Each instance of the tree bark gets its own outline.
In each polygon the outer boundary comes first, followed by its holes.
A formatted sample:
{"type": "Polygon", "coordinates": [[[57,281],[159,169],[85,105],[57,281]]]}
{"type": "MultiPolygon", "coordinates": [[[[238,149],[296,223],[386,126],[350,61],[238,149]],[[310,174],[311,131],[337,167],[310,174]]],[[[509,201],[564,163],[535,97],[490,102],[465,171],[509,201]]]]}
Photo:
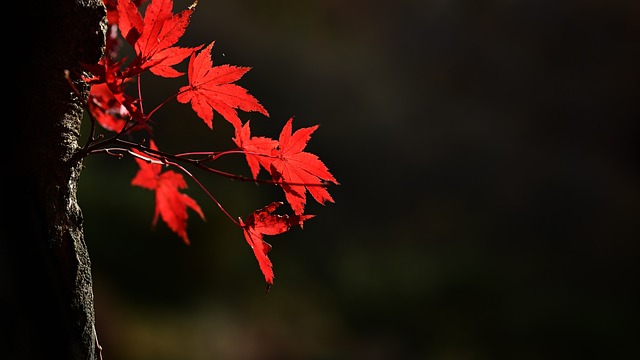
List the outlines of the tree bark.
{"type": "Polygon", "coordinates": [[[82,63],[96,63],[104,49],[106,25],[105,12],[102,0],[57,0],[20,3],[9,15],[18,23],[10,35],[16,43],[8,49],[17,66],[8,70],[18,77],[8,90],[18,93],[18,101],[4,106],[19,110],[4,118],[2,197],[3,212],[0,236],[0,321],[3,330],[0,359],[97,359],[91,267],[82,227],[82,215],[76,199],[77,184],[83,163],[77,156],[83,105],[89,88],[78,79],[82,63]],[[63,75],[68,69],[80,94],[74,92],[63,75]]]}

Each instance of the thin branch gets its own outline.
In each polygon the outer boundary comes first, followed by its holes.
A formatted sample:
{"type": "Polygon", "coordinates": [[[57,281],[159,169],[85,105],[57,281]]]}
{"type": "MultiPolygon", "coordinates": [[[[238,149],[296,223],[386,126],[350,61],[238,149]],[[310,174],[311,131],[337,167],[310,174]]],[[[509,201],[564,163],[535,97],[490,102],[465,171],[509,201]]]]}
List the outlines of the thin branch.
{"type": "MultiPolygon", "coordinates": [[[[241,226],[234,217],[231,216],[221,204],[199,180],[189,171],[181,165],[173,161],[168,160],[163,154],[160,158],[150,157],[146,157],[140,154],[134,152],[128,149],[121,148],[115,149],[116,148],[107,150],[116,150],[128,153],[133,156],[141,159],[149,163],[163,165],[171,165],[176,167],[192,179],[218,207],[223,213],[228,218],[239,227],[241,226]]],[[[161,152],[145,147],[137,147],[137,149],[146,153],[151,153],[152,156],[158,156],[161,152]]]]}
{"type": "Polygon", "coordinates": [[[148,118],[149,118],[158,110],[167,103],[177,97],[179,93],[177,93],[169,97],[163,101],[158,105],[148,114],[148,118]]]}
{"type": "Polygon", "coordinates": [[[166,163],[177,167],[191,178],[205,193],[217,206],[221,210],[225,216],[231,220],[236,226],[241,227],[237,220],[230,215],[224,208],[221,204],[208,190],[199,180],[186,169],[181,165],[171,161],[167,161],[166,163]]]}
{"type": "MultiPolygon", "coordinates": [[[[227,177],[233,180],[267,184],[282,186],[282,185],[295,186],[317,186],[326,187],[332,184],[326,181],[321,181],[318,183],[302,183],[288,182],[264,179],[255,179],[253,178],[226,172],[203,165],[203,159],[191,159],[185,155],[190,153],[175,154],[171,154],[161,151],[148,148],[139,144],[120,139],[115,139],[115,142],[123,144],[155,155],[160,158],[164,158],[182,162],[188,163],[201,169],[208,172],[227,177]]],[[[244,153],[241,151],[229,151],[229,153],[244,153]]],[[[214,159],[227,152],[220,152],[214,159]]],[[[196,152],[195,154],[208,154],[201,152],[196,152]]],[[[257,154],[256,155],[266,156],[268,155],[257,154]]],[[[209,155],[217,153],[212,152],[209,155]]]]}

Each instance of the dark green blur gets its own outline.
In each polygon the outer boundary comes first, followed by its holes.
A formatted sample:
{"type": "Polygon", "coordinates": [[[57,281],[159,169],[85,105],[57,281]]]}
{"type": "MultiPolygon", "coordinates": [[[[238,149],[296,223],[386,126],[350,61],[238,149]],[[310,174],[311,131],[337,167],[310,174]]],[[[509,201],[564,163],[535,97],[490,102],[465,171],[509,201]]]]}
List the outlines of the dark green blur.
{"type": "MultiPolygon", "coordinates": [[[[308,212],[318,215],[300,228],[270,239],[276,279],[268,296],[257,263],[241,232],[190,181],[188,193],[203,207],[206,223],[191,211],[188,229],[191,245],[187,247],[161,223],[152,231],[154,198],[150,191],[128,185],[137,170],[134,161],[99,155],[86,160],[78,197],[85,219],[85,236],[93,260],[97,326],[105,360],[434,359],[438,360],[515,359],[625,359],[637,354],[638,319],[637,253],[640,236],[640,128],[638,106],[640,82],[640,5],[627,1],[267,1],[199,1],[181,46],[193,46],[214,41],[214,63],[253,67],[238,84],[248,89],[272,115],[240,113],[243,120],[251,119],[254,135],[276,136],[288,118],[294,116],[293,129],[320,124],[306,149],[320,156],[342,185],[329,188],[336,202],[320,206],[309,199],[308,212]]],[[[233,147],[231,126],[217,115],[212,133],[187,105],[172,102],[156,114],[156,144],[171,151],[222,150],[233,147]]],[[[244,216],[273,200],[284,200],[279,189],[202,174],[200,178],[233,216],[244,216]]],[[[186,79],[156,81],[146,76],[142,84],[148,110],[185,83],[186,79]]],[[[250,174],[241,157],[219,163],[224,169],[250,174]]],[[[175,0],[177,11],[185,8],[189,2],[175,0]]]]}

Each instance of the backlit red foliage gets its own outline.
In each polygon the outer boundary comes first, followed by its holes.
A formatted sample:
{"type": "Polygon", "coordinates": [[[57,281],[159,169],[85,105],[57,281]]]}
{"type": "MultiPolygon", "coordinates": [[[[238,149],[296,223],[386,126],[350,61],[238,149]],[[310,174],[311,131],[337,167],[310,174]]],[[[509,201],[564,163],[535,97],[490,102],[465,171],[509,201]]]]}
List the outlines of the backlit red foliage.
{"type": "Polygon", "coordinates": [[[192,182],[240,229],[252,250],[268,286],[273,285],[274,275],[268,253],[272,248],[262,237],[281,234],[315,216],[306,214],[307,192],[319,205],[334,201],[327,189],[329,184],[339,184],[323,162],[315,155],[304,150],[318,125],[293,130],[292,118],[285,123],[278,139],[252,135],[249,120],[243,122],[238,111],[251,112],[268,118],[269,114],[260,102],[243,87],[236,84],[251,68],[226,64],[213,65],[212,56],[213,41],[207,45],[187,46],[176,45],[184,35],[196,7],[197,1],[186,9],[174,13],[172,0],[105,0],[109,29],[104,57],[96,64],[87,64],[83,79],[91,86],[87,106],[92,124],[92,133],[83,149],[84,155],[104,153],[120,157],[131,155],[139,167],[130,184],[155,192],[155,209],[152,225],[160,219],[186,244],[191,243],[187,233],[188,210],[194,211],[204,220],[205,216],[196,200],[185,193],[188,181],[192,182]],[[211,131],[216,113],[233,126],[235,147],[221,151],[204,151],[181,153],[169,153],[158,148],[151,123],[159,123],[156,113],[166,103],[173,100],[188,105],[211,131]],[[282,188],[285,200],[294,214],[277,214],[273,213],[285,202],[277,201],[252,212],[244,219],[230,215],[210,191],[188,167],[203,173],[219,175],[242,181],[268,183],[282,188]],[[186,78],[186,84],[150,111],[145,110],[139,78],[141,74],[150,74],[163,78],[186,78]],[[249,167],[250,176],[226,173],[211,165],[220,157],[242,154],[249,167]],[[136,54],[132,60],[120,57],[123,43],[129,44],[136,54]],[[186,74],[175,68],[189,58],[186,74]],[[96,135],[96,125],[105,130],[106,134],[96,135]],[[267,178],[259,178],[260,170],[265,170],[267,178]],[[127,86],[137,84],[137,89],[133,93],[127,86]]]}

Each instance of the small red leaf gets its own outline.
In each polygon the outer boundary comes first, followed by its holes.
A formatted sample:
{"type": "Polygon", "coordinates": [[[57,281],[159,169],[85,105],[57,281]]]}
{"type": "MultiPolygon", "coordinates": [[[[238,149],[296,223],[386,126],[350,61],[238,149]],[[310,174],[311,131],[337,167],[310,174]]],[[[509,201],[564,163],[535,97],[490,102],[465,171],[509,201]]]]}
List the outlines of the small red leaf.
{"type": "Polygon", "coordinates": [[[219,113],[237,129],[241,128],[242,124],[236,110],[253,111],[269,116],[265,108],[251,95],[244,88],[232,83],[240,79],[251,68],[228,65],[212,66],[211,53],[214,41],[196,55],[195,51],[191,56],[188,69],[189,86],[181,87],[177,100],[182,103],[190,103],[193,109],[209,128],[213,128],[212,120],[214,115],[213,110],[219,113]]]}
{"type": "Polygon", "coordinates": [[[271,245],[263,240],[263,235],[275,235],[283,233],[287,231],[293,226],[298,225],[302,226],[303,222],[315,216],[316,215],[277,215],[273,213],[283,202],[273,202],[263,208],[255,211],[247,217],[246,223],[240,218],[240,224],[243,229],[244,237],[253,250],[255,256],[259,264],[260,269],[263,274],[268,285],[272,285],[274,277],[271,261],[266,254],[272,249],[271,245]]]}
{"type": "Polygon", "coordinates": [[[265,137],[251,137],[250,126],[250,121],[247,121],[241,129],[236,129],[234,141],[238,147],[244,151],[246,159],[251,171],[253,178],[256,180],[260,170],[260,164],[267,169],[272,161],[271,152],[277,148],[278,142],[273,139],[265,137]]]}
{"type": "Polygon", "coordinates": [[[107,83],[92,85],[90,91],[88,99],[88,109],[99,124],[105,129],[116,132],[120,132],[126,124],[129,114],[124,105],[120,102],[109,88],[107,83]]]}
{"type": "Polygon", "coordinates": [[[124,73],[125,77],[131,77],[148,70],[156,75],[169,78],[177,77],[184,74],[171,67],[181,62],[203,46],[189,48],[173,47],[184,34],[194,9],[191,7],[176,14],[172,12],[173,0],[152,0],[146,8],[144,17],[139,13],[137,5],[130,0],[118,0],[118,25],[121,33],[127,42],[133,46],[137,56],[124,73]]]}
{"type": "MultiPolygon", "coordinates": [[[[188,245],[190,242],[186,233],[188,216],[186,208],[192,208],[204,221],[205,217],[197,202],[185,194],[179,192],[180,189],[186,189],[187,185],[182,175],[171,170],[162,172],[162,164],[136,157],[135,160],[141,168],[132,180],[131,184],[155,191],[156,195],[156,205],[153,223],[154,227],[159,217],[164,221],[171,230],[181,237],[184,242],[188,245]]],[[[150,158],[150,156],[134,149],[133,152],[144,158],[150,158]]],[[[154,150],[158,150],[155,144],[152,140],[149,147],[154,150]]]]}
{"type": "Polygon", "coordinates": [[[285,125],[279,137],[279,148],[273,152],[273,158],[267,169],[275,180],[281,183],[286,199],[298,216],[303,214],[306,201],[307,190],[318,203],[323,204],[327,201],[335,202],[323,184],[326,181],[339,184],[322,161],[316,155],[303,151],[307,144],[313,132],[317,129],[318,125],[306,128],[301,128],[292,134],[292,117],[285,125]]]}

